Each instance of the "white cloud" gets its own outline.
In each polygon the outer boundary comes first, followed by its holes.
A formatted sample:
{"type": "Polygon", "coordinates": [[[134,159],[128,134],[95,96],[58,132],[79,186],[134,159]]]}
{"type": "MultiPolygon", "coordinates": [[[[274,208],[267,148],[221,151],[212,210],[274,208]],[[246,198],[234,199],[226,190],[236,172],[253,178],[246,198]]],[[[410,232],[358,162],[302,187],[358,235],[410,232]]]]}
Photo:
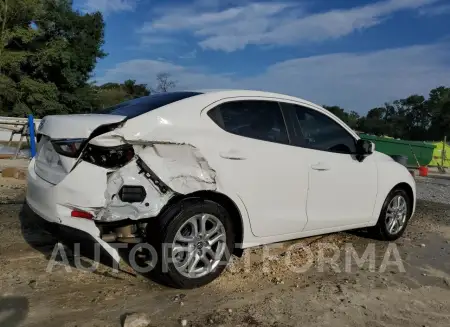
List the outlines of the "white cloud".
{"type": "Polygon", "coordinates": [[[321,41],[342,37],[356,31],[366,29],[378,24],[400,10],[416,9],[436,2],[439,0],[390,0],[380,1],[373,4],[347,9],[335,9],[324,12],[306,14],[303,6],[293,2],[266,2],[246,3],[236,6],[222,9],[217,5],[220,1],[214,0],[214,8],[205,8],[201,6],[184,7],[172,9],[167,8],[151,21],[144,23],[139,32],[148,35],[158,35],[165,33],[189,32],[199,39],[199,45],[205,49],[221,50],[229,52],[245,48],[248,45],[288,45],[321,41]]]}
{"type": "Polygon", "coordinates": [[[136,6],[137,0],[86,0],[82,7],[84,11],[88,12],[92,12],[99,11],[106,15],[114,12],[127,11],[133,11],[136,6]]]}
{"type": "Polygon", "coordinates": [[[416,93],[426,95],[431,89],[440,85],[450,85],[448,54],[450,49],[450,45],[442,44],[434,45],[423,45],[364,53],[339,53],[288,60],[269,66],[267,70],[259,75],[250,77],[237,77],[232,74],[211,74],[199,68],[191,68],[156,60],[133,60],[121,63],[106,72],[102,77],[96,80],[100,83],[115,81],[121,81],[131,78],[143,83],[153,84],[155,75],[160,72],[168,72],[179,82],[179,89],[226,88],[241,88],[267,90],[298,96],[320,104],[340,105],[350,110],[365,112],[369,109],[387,102],[416,93]]]}
{"type": "Polygon", "coordinates": [[[184,41],[178,40],[177,38],[169,36],[145,36],[139,39],[139,43],[136,45],[126,47],[126,49],[143,54],[141,53],[146,52],[150,52],[154,55],[158,54],[173,55],[177,55],[180,50],[180,47],[183,47],[187,45],[184,41]]]}
{"type": "Polygon", "coordinates": [[[141,44],[142,46],[155,45],[168,44],[175,43],[179,43],[179,42],[176,38],[164,36],[157,36],[147,37],[148,36],[141,38],[141,44]]]}
{"type": "Polygon", "coordinates": [[[107,82],[115,81],[119,82],[130,78],[146,84],[151,85],[155,82],[156,75],[161,72],[168,73],[178,82],[178,88],[183,89],[204,88],[208,88],[212,85],[217,85],[221,87],[232,87],[232,81],[225,75],[210,75],[204,72],[199,68],[189,68],[166,61],[146,59],[136,59],[117,64],[114,68],[107,70],[103,76],[94,78],[99,85],[107,82]]]}
{"type": "Polygon", "coordinates": [[[177,31],[187,29],[202,33],[202,30],[209,33],[210,29],[216,34],[218,28],[236,23],[245,16],[249,18],[265,18],[276,14],[282,11],[289,6],[281,3],[254,3],[241,7],[234,7],[219,11],[209,11],[200,13],[187,8],[168,9],[170,12],[157,19],[153,20],[144,24],[140,30],[141,33],[166,32],[177,31]]]}
{"type": "Polygon", "coordinates": [[[193,5],[194,6],[198,8],[217,8],[215,9],[225,6],[229,6],[242,5],[250,2],[253,0],[194,0],[193,5]]]}
{"type": "Polygon", "coordinates": [[[426,7],[421,9],[419,12],[421,15],[430,16],[435,16],[439,15],[450,14],[450,4],[441,4],[443,5],[432,6],[426,7]]]}
{"type": "Polygon", "coordinates": [[[192,59],[196,58],[197,54],[197,50],[195,49],[189,52],[179,56],[180,59],[192,59]]]}

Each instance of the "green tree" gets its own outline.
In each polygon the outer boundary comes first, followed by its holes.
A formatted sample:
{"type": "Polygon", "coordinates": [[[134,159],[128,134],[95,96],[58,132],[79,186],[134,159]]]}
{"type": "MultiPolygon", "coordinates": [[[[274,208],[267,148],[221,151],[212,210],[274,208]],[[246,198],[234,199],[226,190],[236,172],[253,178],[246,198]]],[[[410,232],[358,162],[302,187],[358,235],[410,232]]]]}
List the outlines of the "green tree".
{"type": "Polygon", "coordinates": [[[120,103],[126,100],[127,99],[127,95],[124,89],[120,87],[114,88],[103,88],[103,86],[101,87],[96,88],[98,104],[99,109],[100,108],[107,108],[120,103]]]}
{"type": "Polygon", "coordinates": [[[150,91],[145,84],[137,84],[135,80],[126,80],[123,84],[115,83],[107,83],[100,86],[96,88],[97,102],[99,108],[106,108],[117,104],[124,101],[140,97],[149,95],[150,91]]]}
{"type": "Polygon", "coordinates": [[[95,109],[96,103],[89,100],[90,91],[88,81],[98,59],[106,56],[102,50],[104,25],[102,15],[98,13],[90,14],[82,14],[73,10],[71,1],[65,0],[0,0],[0,41],[0,112],[7,115],[22,115],[28,113],[33,113],[39,116],[50,114],[80,112],[89,112],[95,109]],[[80,94],[87,97],[80,99],[80,94]]]}
{"type": "Polygon", "coordinates": [[[366,116],[361,117],[355,112],[347,113],[344,109],[337,106],[323,106],[343,120],[353,128],[363,132],[378,135],[386,135],[398,138],[413,140],[441,140],[446,136],[450,136],[450,88],[440,86],[430,91],[428,99],[421,95],[414,94],[402,99],[396,100],[391,103],[386,103],[381,107],[377,107],[372,109],[367,112],[366,116]]]}
{"type": "Polygon", "coordinates": [[[437,140],[442,140],[445,136],[450,137],[450,88],[440,86],[430,91],[428,99],[425,104],[430,115],[430,124],[429,135],[432,139],[437,140]]]}
{"type": "Polygon", "coordinates": [[[338,106],[328,106],[324,105],[323,108],[327,109],[329,111],[345,122],[347,121],[347,117],[348,115],[343,108],[342,108],[338,106]]]}
{"type": "Polygon", "coordinates": [[[323,107],[335,115],[350,126],[353,130],[358,128],[358,123],[360,119],[360,117],[358,113],[354,111],[349,112],[351,113],[346,112],[344,108],[342,108],[339,106],[328,106],[324,105],[323,107]]]}
{"type": "Polygon", "coordinates": [[[359,125],[360,116],[357,112],[353,111],[352,111],[347,115],[347,119],[346,123],[353,129],[358,129],[359,125]]]}
{"type": "Polygon", "coordinates": [[[136,84],[136,80],[126,80],[123,85],[124,91],[125,89],[127,99],[131,99],[149,95],[150,91],[145,84],[136,84]]]}

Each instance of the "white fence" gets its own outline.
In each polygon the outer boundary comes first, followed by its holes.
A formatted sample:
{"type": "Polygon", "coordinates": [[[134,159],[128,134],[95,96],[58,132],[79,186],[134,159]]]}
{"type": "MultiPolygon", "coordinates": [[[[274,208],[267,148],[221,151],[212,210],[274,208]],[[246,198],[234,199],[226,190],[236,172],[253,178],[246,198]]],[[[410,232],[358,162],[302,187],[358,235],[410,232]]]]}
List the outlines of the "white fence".
{"type": "MultiPolygon", "coordinates": [[[[27,118],[11,117],[4,117],[0,116],[0,121],[4,122],[8,122],[8,124],[0,124],[0,141],[9,141],[11,134],[12,131],[20,131],[20,130],[25,122],[26,124],[28,120],[27,118]]],[[[19,141],[20,137],[20,134],[15,134],[13,138],[13,141],[19,141]]],[[[36,128],[37,129],[41,120],[40,119],[36,119],[34,120],[36,128]]]]}

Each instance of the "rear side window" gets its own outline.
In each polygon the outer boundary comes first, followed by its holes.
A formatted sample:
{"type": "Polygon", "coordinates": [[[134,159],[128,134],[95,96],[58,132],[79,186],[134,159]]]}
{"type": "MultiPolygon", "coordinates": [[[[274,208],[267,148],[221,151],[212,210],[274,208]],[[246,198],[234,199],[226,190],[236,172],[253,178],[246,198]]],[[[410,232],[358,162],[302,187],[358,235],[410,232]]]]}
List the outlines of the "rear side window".
{"type": "Polygon", "coordinates": [[[284,119],[278,103],[269,101],[251,101],[236,101],[225,103],[209,111],[208,114],[215,123],[228,132],[245,137],[278,143],[289,144],[289,139],[284,119]]]}
{"type": "Polygon", "coordinates": [[[99,113],[107,114],[120,115],[125,116],[130,119],[164,106],[193,96],[201,94],[197,92],[170,92],[168,93],[163,93],[147,96],[142,97],[124,102],[109,108],[103,110],[99,113]]]}
{"type": "Polygon", "coordinates": [[[291,108],[295,110],[295,116],[298,122],[301,132],[303,140],[303,146],[306,147],[319,150],[332,152],[350,154],[356,152],[356,145],[355,140],[351,134],[336,122],[327,116],[315,110],[297,105],[282,103],[283,107],[287,108],[291,108]]]}

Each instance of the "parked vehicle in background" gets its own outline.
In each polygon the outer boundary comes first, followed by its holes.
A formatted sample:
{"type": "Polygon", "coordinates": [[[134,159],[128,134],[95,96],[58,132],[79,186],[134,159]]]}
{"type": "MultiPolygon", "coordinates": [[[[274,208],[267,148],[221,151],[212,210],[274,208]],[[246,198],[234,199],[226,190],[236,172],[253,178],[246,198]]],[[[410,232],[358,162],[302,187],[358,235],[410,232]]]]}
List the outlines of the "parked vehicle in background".
{"type": "Polygon", "coordinates": [[[339,119],[321,107],[301,99],[279,94],[255,91],[219,91],[175,92],[153,95],[125,102],[98,114],[49,116],[43,119],[38,131],[39,140],[37,157],[29,164],[27,202],[34,212],[48,221],[85,232],[98,242],[118,261],[119,255],[109,242],[146,243],[153,246],[159,259],[154,269],[169,285],[181,288],[197,287],[214,280],[223,270],[229,258],[228,253],[239,253],[242,249],[263,244],[358,228],[369,227],[376,237],[386,240],[394,240],[401,236],[415,209],[415,183],[407,169],[387,156],[374,151],[373,143],[361,139],[339,119]]]}

